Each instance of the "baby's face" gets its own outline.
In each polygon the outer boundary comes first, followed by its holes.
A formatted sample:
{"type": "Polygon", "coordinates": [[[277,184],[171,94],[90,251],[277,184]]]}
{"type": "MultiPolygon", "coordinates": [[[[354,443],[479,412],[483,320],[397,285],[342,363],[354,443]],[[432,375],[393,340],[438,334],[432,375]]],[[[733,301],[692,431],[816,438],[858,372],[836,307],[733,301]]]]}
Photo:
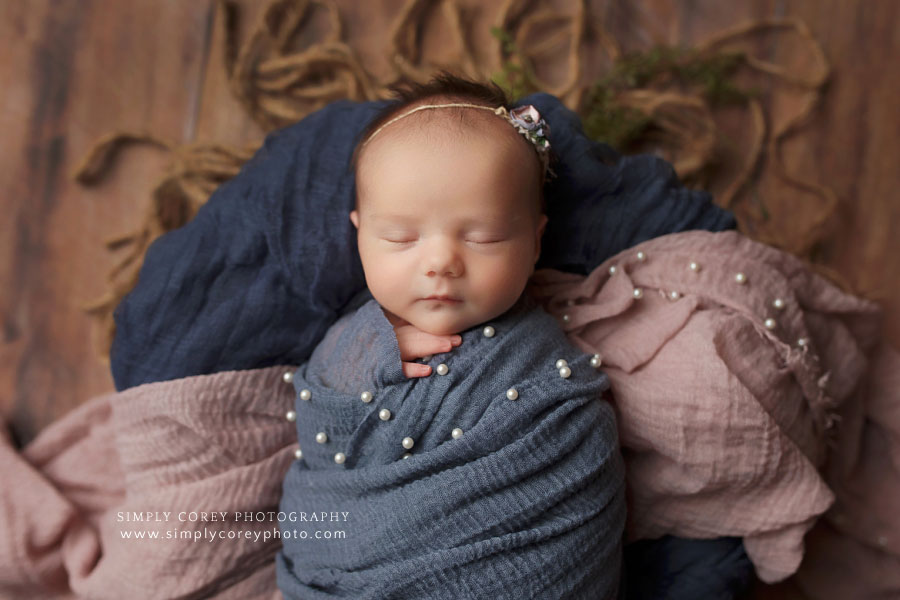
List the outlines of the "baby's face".
{"type": "Polygon", "coordinates": [[[540,241],[548,217],[539,214],[533,151],[518,135],[510,125],[491,114],[482,135],[477,133],[460,138],[437,132],[433,135],[389,136],[374,139],[361,160],[357,185],[360,195],[359,212],[353,211],[349,217],[358,230],[358,246],[369,290],[390,317],[395,316],[430,334],[445,335],[459,332],[501,315],[518,300],[540,254],[540,241]],[[448,295],[456,301],[428,300],[431,295],[448,295]]]}

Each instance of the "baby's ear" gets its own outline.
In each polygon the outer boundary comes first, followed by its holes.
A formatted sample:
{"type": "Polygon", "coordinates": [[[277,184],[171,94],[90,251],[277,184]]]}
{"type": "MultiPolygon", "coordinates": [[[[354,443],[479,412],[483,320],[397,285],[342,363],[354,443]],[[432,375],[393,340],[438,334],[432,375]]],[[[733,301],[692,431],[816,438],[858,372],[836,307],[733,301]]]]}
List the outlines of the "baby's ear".
{"type": "Polygon", "coordinates": [[[354,210],[352,211],[351,211],[349,216],[351,221],[358,230],[359,226],[359,220],[358,211],[354,210]]]}
{"type": "Polygon", "coordinates": [[[548,216],[545,214],[541,214],[538,221],[538,225],[536,233],[535,248],[535,254],[534,263],[536,263],[539,259],[541,251],[541,242],[545,229],[546,225],[548,221],[548,216]]]}

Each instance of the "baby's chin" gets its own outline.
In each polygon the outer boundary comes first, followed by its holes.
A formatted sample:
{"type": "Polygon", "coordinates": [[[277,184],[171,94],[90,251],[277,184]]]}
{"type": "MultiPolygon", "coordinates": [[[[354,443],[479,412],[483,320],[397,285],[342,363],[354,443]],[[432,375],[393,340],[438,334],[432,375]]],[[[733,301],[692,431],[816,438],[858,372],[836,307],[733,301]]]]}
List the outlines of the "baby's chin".
{"type": "Polygon", "coordinates": [[[452,335],[460,333],[472,326],[463,321],[432,317],[427,317],[410,318],[404,317],[411,325],[424,332],[437,336],[452,335]]]}
{"type": "Polygon", "coordinates": [[[418,313],[413,315],[404,315],[403,318],[418,329],[429,334],[440,336],[459,334],[480,324],[490,319],[493,315],[429,314],[418,313]]]}

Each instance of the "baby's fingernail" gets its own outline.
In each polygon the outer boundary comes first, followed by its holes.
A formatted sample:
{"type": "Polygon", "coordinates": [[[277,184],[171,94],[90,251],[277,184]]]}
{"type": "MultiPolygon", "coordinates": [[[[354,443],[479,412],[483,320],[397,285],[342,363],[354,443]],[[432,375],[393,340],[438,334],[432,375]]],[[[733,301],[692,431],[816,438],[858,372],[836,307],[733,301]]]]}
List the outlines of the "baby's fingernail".
{"type": "Polygon", "coordinates": [[[453,343],[459,344],[462,340],[461,336],[457,335],[455,335],[452,337],[453,343]]]}

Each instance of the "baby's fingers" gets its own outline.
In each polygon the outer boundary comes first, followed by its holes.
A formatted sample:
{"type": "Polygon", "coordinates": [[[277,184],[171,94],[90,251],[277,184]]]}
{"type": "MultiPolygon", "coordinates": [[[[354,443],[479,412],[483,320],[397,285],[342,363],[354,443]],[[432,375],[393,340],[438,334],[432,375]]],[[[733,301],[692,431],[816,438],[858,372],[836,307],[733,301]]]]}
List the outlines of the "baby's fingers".
{"type": "Polygon", "coordinates": [[[408,378],[422,377],[429,376],[432,370],[430,366],[418,363],[406,362],[402,362],[402,368],[404,375],[408,378]]]}
{"type": "Polygon", "coordinates": [[[437,336],[423,332],[411,326],[407,328],[400,328],[396,331],[402,359],[408,360],[438,353],[448,352],[462,341],[460,336],[437,336]]]}

